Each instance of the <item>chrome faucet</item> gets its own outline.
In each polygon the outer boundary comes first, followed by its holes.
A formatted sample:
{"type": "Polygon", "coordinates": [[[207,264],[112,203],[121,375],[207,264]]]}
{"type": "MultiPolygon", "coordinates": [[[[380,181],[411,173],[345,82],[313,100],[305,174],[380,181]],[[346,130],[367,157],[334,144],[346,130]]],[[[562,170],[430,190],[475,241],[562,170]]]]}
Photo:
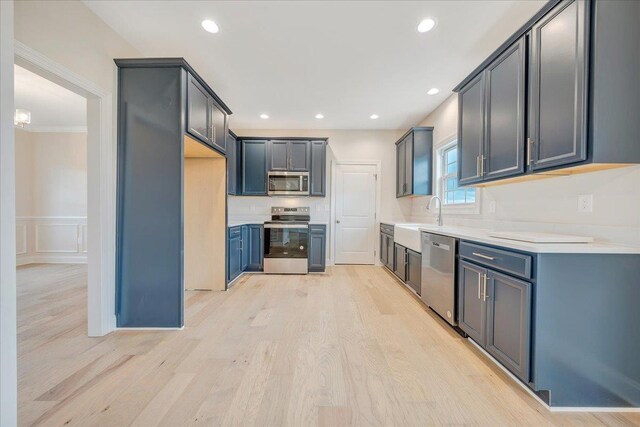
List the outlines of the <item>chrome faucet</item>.
{"type": "Polygon", "coordinates": [[[443,226],[442,211],[442,200],[437,196],[433,196],[430,200],[426,210],[430,210],[435,199],[436,201],[436,198],[439,202],[439,209],[438,213],[437,222],[438,226],[441,227],[443,226]]]}

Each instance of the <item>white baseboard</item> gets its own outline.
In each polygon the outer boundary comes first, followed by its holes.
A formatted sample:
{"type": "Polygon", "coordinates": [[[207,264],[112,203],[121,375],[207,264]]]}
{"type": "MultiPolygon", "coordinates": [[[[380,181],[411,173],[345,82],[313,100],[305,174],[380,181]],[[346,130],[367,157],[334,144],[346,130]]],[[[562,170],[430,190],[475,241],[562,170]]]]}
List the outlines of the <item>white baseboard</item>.
{"type": "Polygon", "coordinates": [[[56,255],[43,256],[39,256],[33,256],[17,257],[16,262],[16,266],[21,266],[31,264],[87,264],[87,255],[74,256],[56,255]]]}

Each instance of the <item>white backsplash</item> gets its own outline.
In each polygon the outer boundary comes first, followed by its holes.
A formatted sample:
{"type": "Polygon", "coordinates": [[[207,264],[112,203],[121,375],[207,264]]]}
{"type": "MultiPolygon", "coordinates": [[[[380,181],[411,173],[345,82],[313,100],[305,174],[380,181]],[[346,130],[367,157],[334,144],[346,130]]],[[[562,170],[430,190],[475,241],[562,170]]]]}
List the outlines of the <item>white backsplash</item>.
{"type": "Polygon", "coordinates": [[[311,223],[328,223],[330,219],[330,201],[328,197],[323,198],[313,197],[275,197],[229,196],[228,210],[229,220],[237,221],[260,222],[270,220],[271,214],[271,206],[297,207],[310,206],[311,223]]]}

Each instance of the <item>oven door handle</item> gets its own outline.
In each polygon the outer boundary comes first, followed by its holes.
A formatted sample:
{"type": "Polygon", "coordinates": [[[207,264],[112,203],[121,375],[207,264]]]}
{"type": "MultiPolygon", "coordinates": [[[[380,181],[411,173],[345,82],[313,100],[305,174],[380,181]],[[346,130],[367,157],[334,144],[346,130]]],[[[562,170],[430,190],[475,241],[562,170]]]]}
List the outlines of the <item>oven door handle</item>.
{"type": "Polygon", "coordinates": [[[308,225],[292,224],[264,224],[264,228],[283,229],[308,229],[308,225]]]}

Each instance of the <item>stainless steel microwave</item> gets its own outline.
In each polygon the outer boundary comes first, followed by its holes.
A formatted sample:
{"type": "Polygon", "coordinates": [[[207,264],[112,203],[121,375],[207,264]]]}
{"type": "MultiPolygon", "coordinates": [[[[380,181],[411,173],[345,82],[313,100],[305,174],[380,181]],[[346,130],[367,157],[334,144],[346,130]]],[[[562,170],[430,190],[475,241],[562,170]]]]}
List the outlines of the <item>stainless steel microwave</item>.
{"type": "Polygon", "coordinates": [[[268,171],[268,195],[273,196],[309,196],[309,172],[297,172],[275,171],[268,171]]]}

